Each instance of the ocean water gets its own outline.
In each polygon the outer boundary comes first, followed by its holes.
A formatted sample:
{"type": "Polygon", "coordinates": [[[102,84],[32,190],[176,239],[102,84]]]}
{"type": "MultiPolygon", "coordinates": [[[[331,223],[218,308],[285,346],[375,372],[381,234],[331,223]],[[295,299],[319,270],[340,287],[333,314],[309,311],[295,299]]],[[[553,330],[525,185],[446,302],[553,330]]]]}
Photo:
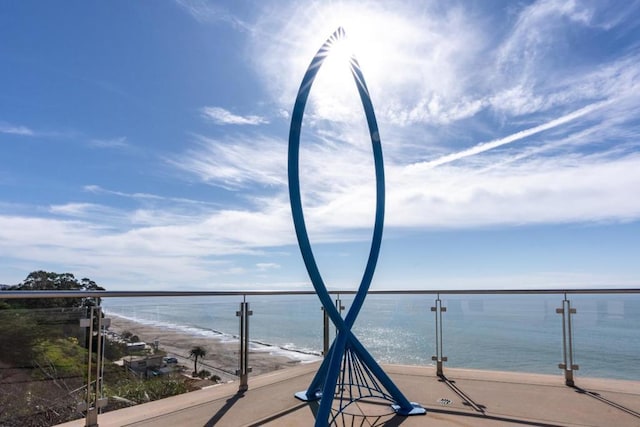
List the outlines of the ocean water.
{"type": "MultiPolygon", "coordinates": [[[[562,316],[555,311],[562,306],[562,295],[531,295],[445,296],[440,297],[446,310],[443,314],[443,354],[449,358],[444,367],[457,367],[552,374],[563,375],[557,364],[562,363],[562,316]]],[[[640,380],[640,295],[613,295],[569,295],[572,307],[578,309],[573,318],[574,363],[580,366],[575,376],[640,380]]],[[[354,333],[378,362],[419,365],[430,365],[435,354],[435,316],[431,309],[434,304],[434,295],[369,295],[354,325],[354,333]]],[[[253,314],[250,319],[250,338],[255,349],[285,354],[304,361],[317,360],[322,352],[322,315],[321,304],[315,295],[303,296],[247,296],[253,314]]],[[[108,313],[149,324],[160,325],[184,333],[236,341],[240,323],[234,313],[239,309],[240,297],[172,297],[168,298],[112,298],[103,300],[103,306],[108,313]]],[[[342,296],[342,303],[348,311],[352,296],[342,296]]]]}

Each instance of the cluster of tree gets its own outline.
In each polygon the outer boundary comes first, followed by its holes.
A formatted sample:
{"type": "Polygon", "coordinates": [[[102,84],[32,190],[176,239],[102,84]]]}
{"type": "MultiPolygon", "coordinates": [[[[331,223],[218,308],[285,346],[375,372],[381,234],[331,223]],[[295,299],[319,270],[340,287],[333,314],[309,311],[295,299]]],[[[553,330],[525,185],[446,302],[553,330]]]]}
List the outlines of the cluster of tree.
{"type": "MultiPolygon", "coordinates": [[[[81,416],[77,411],[77,402],[83,398],[86,381],[86,360],[92,356],[88,349],[89,329],[80,327],[80,318],[87,318],[88,308],[100,304],[100,300],[89,296],[76,298],[43,298],[3,299],[2,292],[14,290],[25,291],[89,291],[106,290],[88,278],[76,279],[73,274],[36,271],[31,273],[18,285],[0,287],[0,386],[0,426],[37,426],[58,424],[81,416]]],[[[122,368],[107,362],[104,367],[105,392],[110,396],[110,403],[107,409],[158,399],[190,391],[194,388],[190,380],[179,375],[158,377],[151,380],[140,380],[129,375],[122,368]]],[[[126,343],[104,339],[94,327],[92,352],[96,351],[98,340],[102,339],[106,360],[117,360],[127,353],[126,343]]],[[[206,355],[206,348],[194,347],[190,355],[194,360],[194,369],[200,377],[211,377],[207,370],[197,371],[199,360],[206,355]]],[[[128,341],[139,341],[138,337],[130,332],[125,332],[128,341]]],[[[215,381],[221,380],[215,375],[210,378],[215,381]]]]}
{"type": "Polygon", "coordinates": [[[138,335],[133,334],[131,331],[126,330],[124,331],[123,331],[121,335],[123,339],[131,343],[138,342],[140,341],[140,337],[139,339],[138,335]]]}
{"type": "MultiPolygon", "coordinates": [[[[19,284],[12,286],[6,287],[0,291],[0,300],[2,296],[1,292],[5,290],[30,291],[103,291],[106,289],[98,285],[94,281],[87,278],[77,279],[70,273],[62,273],[48,272],[40,270],[31,273],[19,284]]],[[[74,308],[85,307],[99,304],[99,299],[91,298],[45,298],[23,299],[13,299],[1,301],[0,302],[0,309],[5,308],[23,308],[28,309],[51,308],[74,308]]]]}
{"type": "Polygon", "coordinates": [[[3,371],[0,377],[0,425],[7,426],[51,425],[66,421],[79,416],[76,407],[79,391],[86,382],[87,331],[80,327],[80,318],[87,318],[87,307],[99,303],[90,297],[74,298],[2,299],[2,292],[14,290],[27,291],[78,291],[105,290],[90,279],[77,280],[72,274],[37,271],[31,273],[19,285],[0,288],[0,365],[3,371]]]}

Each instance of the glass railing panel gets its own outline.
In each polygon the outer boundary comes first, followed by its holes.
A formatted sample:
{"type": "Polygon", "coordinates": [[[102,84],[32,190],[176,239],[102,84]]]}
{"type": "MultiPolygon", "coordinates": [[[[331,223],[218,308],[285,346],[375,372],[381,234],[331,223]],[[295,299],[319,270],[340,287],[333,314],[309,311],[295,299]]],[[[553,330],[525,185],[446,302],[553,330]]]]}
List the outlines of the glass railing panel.
{"type": "Polygon", "coordinates": [[[104,391],[109,400],[108,410],[116,409],[199,389],[217,383],[237,380],[236,372],[238,368],[238,320],[235,314],[238,309],[239,297],[202,297],[113,298],[103,302],[104,310],[111,323],[107,331],[108,349],[105,365],[104,391]]]}
{"type": "Polygon", "coordinates": [[[138,322],[182,329],[188,332],[192,328],[196,328],[191,332],[200,333],[202,329],[227,334],[237,333],[237,323],[234,317],[237,305],[241,298],[236,296],[222,296],[218,297],[204,296],[198,297],[147,297],[117,298],[105,299],[102,304],[105,309],[121,317],[138,322]]]}
{"type": "Polygon", "coordinates": [[[561,306],[561,297],[552,295],[452,295],[442,296],[443,304],[447,310],[443,315],[444,335],[444,356],[449,357],[446,366],[494,370],[555,374],[559,373],[558,364],[561,360],[562,342],[562,325],[560,315],[556,314],[556,308],[561,306]]]}
{"type": "MultiPolygon", "coordinates": [[[[323,347],[323,313],[321,304],[316,295],[271,295],[269,296],[248,296],[247,300],[253,313],[249,320],[250,330],[250,347],[249,364],[252,369],[251,375],[255,375],[297,364],[321,360],[323,347]]],[[[333,339],[332,333],[329,340],[333,339]]]]}
{"type": "MultiPolygon", "coordinates": [[[[102,348],[105,361],[99,394],[108,397],[108,405],[99,411],[111,410],[192,390],[221,381],[238,381],[239,355],[239,319],[236,314],[245,299],[254,313],[249,319],[251,375],[300,363],[320,359],[323,343],[323,313],[317,295],[306,295],[262,295],[232,296],[103,298],[101,305],[110,321],[102,348]],[[198,356],[197,367],[193,351],[201,346],[207,354],[198,356]]],[[[84,309],[60,308],[18,310],[5,303],[0,307],[0,426],[27,425],[43,418],[42,426],[85,416],[78,405],[86,398],[88,348],[87,329],[80,327],[80,318],[87,317],[84,309]]],[[[443,368],[453,367],[543,373],[562,375],[557,365],[563,361],[562,316],[555,311],[563,306],[564,294],[442,295],[443,353],[448,359],[443,368]]],[[[574,363],[580,366],[577,376],[640,380],[640,294],[587,295],[569,294],[568,298],[577,312],[572,317],[574,363]]],[[[430,365],[436,352],[435,313],[431,310],[437,295],[427,294],[376,295],[369,294],[352,330],[375,359],[382,363],[430,365]]],[[[342,293],[340,299],[346,316],[355,295],[342,293]]],[[[42,299],[33,301],[33,307],[40,307],[52,300],[42,299]]],[[[330,343],[335,335],[335,327],[329,323],[330,343]]]]}
{"type": "Polygon", "coordinates": [[[377,361],[383,363],[419,365],[428,365],[433,364],[431,358],[435,353],[434,345],[435,341],[434,334],[433,314],[430,310],[434,297],[427,295],[378,295],[370,294],[367,298],[357,319],[353,331],[358,338],[377,361]]]}
{"type": "Polygon", "coordinates": [[[636,380],[640,380],[640,294],[601,294],[599,295],[569,295],[568,297],[576,311],[572,318],[573,330],[574,362],[579,365],[579,369],[575,374],[577,378],[584,377],[597,377],[636,380]]]}
{"type": "MultiPolygon", "coordinates": [[[[80,307],[72,308],[68,307],[21,309],[15,309],[6,304],[0,311],[0,426],[8,426],[52,425],[83,417],[82,413],[78,410],[78,404],[86,398],[87,358],[88,352],[86,330],[80,327],[80,319],[85,317],[86,310],[80,307]]],[[[62,304],[63,300],[25,300],[23,306],[41,307],[62,304]]],[[[23,305],[15,300],[10,302],[12,306],[23,305]]]]}

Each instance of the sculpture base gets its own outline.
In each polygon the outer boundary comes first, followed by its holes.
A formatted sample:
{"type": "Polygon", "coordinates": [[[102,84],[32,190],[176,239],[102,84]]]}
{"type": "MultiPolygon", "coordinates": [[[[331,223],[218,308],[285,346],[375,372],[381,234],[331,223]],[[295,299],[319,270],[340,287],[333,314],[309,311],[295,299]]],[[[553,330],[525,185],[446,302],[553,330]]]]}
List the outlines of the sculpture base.
{"type": "MultiPolygon", "coordinates": [[[[426,414],[426,410],[419,403],[411,402],[411,409],[408,410],[396,404],[391,405],[391,407],[396,414],[403,416],[422,415],[426,414]]],[[[320,400],[322,396],[322,392],[318,391],[310,396],[308,395],[307,391],[301,391],[294,394],[297,399],[308,402],[313,401],[320,400]]]]}

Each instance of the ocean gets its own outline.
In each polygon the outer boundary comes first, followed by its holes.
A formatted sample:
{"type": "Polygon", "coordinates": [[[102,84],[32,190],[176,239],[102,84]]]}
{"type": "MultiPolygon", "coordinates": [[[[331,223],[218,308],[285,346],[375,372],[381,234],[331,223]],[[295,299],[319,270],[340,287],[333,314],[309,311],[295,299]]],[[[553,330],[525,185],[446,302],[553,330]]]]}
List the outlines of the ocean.
{"type": "MultiPolygon", "coordinates": [[[[454,367],[563,375],[557,364],[562,362],[562,317],[555,309],[562,307],[563,295],[443,295],[443,355],[449,357],[444,367],[454,367]]],[[[574,362],[580,366],[575,376],[640,380],[640,295],[626,294],[610,295],[570,295],[571,305],[578,311],[573,317],[574,362]]],[[[353,332],[379,363],[431,365],[435,349],[435,317],[431,310],[435,297],[431,295],[368,295],[354,326],[353,332]]],[[[298,296],[248,296],[247,300],[253,313],[250,319],[250,338],[254,348],[280,353],[304,361],[319,359],[322,349],[322,314],[321,305],[316,295],[298,296]]],[[[237,340],[239,324],[236,314],[241,297],[170,297],[166,298],[105,298],[102,304],[106,312],[143,323],[170,328],[185,333],[225,340],[237,340]]],[[[342,296],[342,304],[348,309],[353,296],[342,296]]]]}

